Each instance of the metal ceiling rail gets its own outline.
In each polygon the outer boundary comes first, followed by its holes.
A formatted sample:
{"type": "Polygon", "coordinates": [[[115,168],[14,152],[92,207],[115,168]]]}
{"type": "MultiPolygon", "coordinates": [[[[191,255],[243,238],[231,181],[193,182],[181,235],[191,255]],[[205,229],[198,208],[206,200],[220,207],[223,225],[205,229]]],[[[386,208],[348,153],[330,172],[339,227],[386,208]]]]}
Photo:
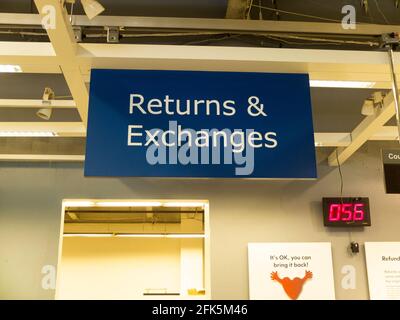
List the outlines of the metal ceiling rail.
{"type": "Polygon", "coordinates": [[[43,100],[37,99],[0,99],[0,108],[57,108],[61,108],[76,109],[76,103],[72,100],[50,100],[43,104],[43,100]]]}
{"type": "MultiPolygon", "coordinates": [[[[256,20],[228,19],[188,18],[162,17],[118,16],[98,16],[91,20],[84,15],[73,16],[73,25],[85,27],[124,27],[135,28],[145,30],[182,31],[211,31],[229,33],[239,32],[244,33],[266,33],[270,32],[320,34],[356,36],[379,36],[386,33],[396,32],[400,32],[400,26],[396,25],[391,25],[369,24],[365,23],[356,25],[356,29],[344,29],[340,23],[301,22],[285,21],[256,20]]],[[[37,14],[0,13],[0,25],[18,26],[41,26],[41,17],[37,14]]]]}

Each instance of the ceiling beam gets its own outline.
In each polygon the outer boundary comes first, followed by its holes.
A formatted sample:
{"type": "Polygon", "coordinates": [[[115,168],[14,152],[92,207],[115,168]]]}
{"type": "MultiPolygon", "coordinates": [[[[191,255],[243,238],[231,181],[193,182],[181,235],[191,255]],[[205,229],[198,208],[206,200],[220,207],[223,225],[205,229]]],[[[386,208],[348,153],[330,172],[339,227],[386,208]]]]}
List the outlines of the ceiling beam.
{"type": "Polygon", "coordinates": [[[398,136],[398,130],[397,126],[383,126],[378,132],[371,136],[369,140],[372,141],[397,141],[399,137],[398,136]]]}
{"type": "MultiPolygon", "coordinates": [[[[328,34],[343,35],[354,35],[379,36],[385,33],[400,32],[400,25],[362,24],[357,24],[355,29],[344,29],[340,23],[285,21],[255,20],[237,19],[219,19],[197,18],[155,17],[129,16],[109,16],[101,15],[90,20],[84,15],[76,15],[72,18],[75,26],[94,26],[101,27],[108,26],[110,27],[114,26],[134,28],[141,30],[165,30],[166,32],[177,31],[213,31],[225,33],[229,32],[258,33],[274,32],[293,33],[328,34]]],[[[36,14],[0,13],[0,25],[8,25],[33,26],[40,27],[40,17],[36,14]]],[[[233,3],[236,2],[242,11],[243,5],[247,0],[232,0],[232,8],[234,8],[233,3]]]]}
{"type": "Polygon", "coordinates": [[[30,161],[36,162],[36,161],[40,162],[45,161],[45,162],[49,161],[60,162],[82,162],[86,159],[84,155],[62,155],[40,154],[0,154],[0,161],[27,161],[32,162],[30,161]]]}
{"type": "Polygon", "coordinates": [[[352,131],[351,136],[351,143],[346,147],[340,147],[335,150],[328,158],[328,162],[330,166],[337,166],[340,164],[342,164],[356,152],[359,148],[380,130],[395,114],[394,97],[391,91],[384,99],[383,103],[383,107],[378,109],[375,114],[367,117],[352,131]]]}
{"type": "Polygon", "coordinates": [[[0,108],[50,108],[62,108],[75,109],[77,104],[72,100],[48,100],[44,105],[43,100],[39,99],[0,99],[0,108]]]}
{"type": "Polygon", "coordinates": [[[81,122],[47,122],[39,121],[37,122],[0,122],[0,131],[9,132],[52,132],[56,134],[60,137],[86,137],[86,130],[81,122]]]}
{"type": "MultiPolygon", "coordinates": [[[[47,122],[39,121],[37,122],[0,122],[0,131],[9,131],[13,132],[24,131],[34,132],[36,131],[40,132],[47,131],[56,133],[58,137],[86,137],[86,130],[82,123],[78,122],[47,122]]],[[[315,147],[348,147],[352,142],[351,133],[341,132],[336,133],[328,132],[320,132],[314,134],[315,142],[315,147]]],[[[380,129],[368,139],[370,140],[381,141],[391,141],[397,139],[397,127],[393,126],[388,126],[380,129]]]]}
{"type": "Polygon", "coordinates": [[[61,73],[61,70],[59,66],[59,60],[56,55],[51,44],[50,43],[32,42],[22,42],[0,41],[0,64],[19,65],[24,73],[61,73]]]}
{"type": "MultiPolygon", "coordinates": [[[[233,50],[229,47],[207,46],[146,45],[122,44],[99,44],[81,43],[76,46],[76,59],[63,56],[63,51],[60,57],[56,55],[50,43],[14,42],[0,42],[0,64],[17,64],[21,66],[23,72],[54,73],[63,70],[69,85],[75,89],[73,96],[79,98],[85,103],[88,98],[87,89],[81,82],[90,82],[90,72],[92,68],[123,69],[161,69],[216,71],[264,72],[301,73],[308,73],[311,80],[365,81],[374,83],[373,88],[386,89],[391,89],[391,76],[387,63],[387,54],[383,52],[351,51],[343,50],[289,49],[238,47],[233,50]],[[75,77],[80,81],[74,81],[75,77]]],[[[396,52],[395,56],[397,73],[400,72],[400,53],[396,52]]],[[[83,113],[88,110],[81,107],[83,113]]],[[[83,103],[77,103],[78,107],[83,103]]]]}
{"type": "Polygon", "coordinates": [[[89,94],[76,57],[77,48],[78,46],[75,40],[72,28],[67,14],[59,0],[35,0],[36,7],[43,18],[46,18],[46,13],[42,10],[46,6],[51,6],[54,8],[55,16],[55,28],[47,28],[47,32],[54,50],[59,59],[60,67],[72,95],[83,123],[86,127],[87,119],[89,94]]]}
{"type": "MultiPolygon", "coordinates": [[[[0,161],[28,161],[49,162],[47,161],[56,162],[84,162],[86,156],[82,155],[60,154],[0,154],[0,161]]],[[[343,146],[351,144],[351,140],[350,133],[315,133],[315,139],[317,147],[322,147],[343,146]]],[[[385,127],[375,135],[371,137],[371,140],[395,140],[394,135],[397,131],[397,127],[385,127]]],[[[84,135],[84,129],[81,130],[82,134],[84,135]]],[[[0,127],[3,125],[0,123],[0,127]]]]}
{"type": "Polygon", "coordinates": [[[314,133],[315,146],[318,147],[343,147],[348,146],[351,142],[351,137],[349,133],[328,133],[323,132],[321,133],[314,133]]]}
{"type": "MultiPolygon", "coordinates": [[[[146,45],[118,44],[101,44],[81,43],[78,47],[78,57],[82,72],[88,80],[91,68],[121,69],[195,70],[208,71],[268,72],[289,73],[308,73],[312,80],[365,81],[374,83],[373,88],[382,88],[389,89],[391,85],[391,75],[388,68],[386,52],[376,52],[340,50],[290,49],[237,47],[233,50],[229,47],[207,46],[146,45]]],[[[395,53],[395,59],[400,63],[400,53],[395,53]]],[[[400,64],[397,65],[398,72],[400,72],[400,64]]]]}

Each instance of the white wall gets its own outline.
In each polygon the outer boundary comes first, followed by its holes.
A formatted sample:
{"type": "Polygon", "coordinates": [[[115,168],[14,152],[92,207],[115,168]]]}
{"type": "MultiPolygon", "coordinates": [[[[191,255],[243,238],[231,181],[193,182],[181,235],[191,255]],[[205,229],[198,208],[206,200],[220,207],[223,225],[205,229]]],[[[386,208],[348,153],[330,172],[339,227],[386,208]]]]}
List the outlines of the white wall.
{"type": "MultiPolygon", "coordinates": [[[[30,164],[26,163],[12,164],[0,163],[0,298],[35,298],[50,299],[54,297],[54,291],[41,289],[41,269],[45,264],[57,264],[57,248],[61,202],[65,198],[115,198],[208,199],[210,203],[211,281],[212,297],[216,299],[248,299],[247,242],[288,241],[328,241],[332,243],[336,298],[341,299],[365,299],[369,298],[363,248],[364,241],[400,241],[400,195],[385,195],[380,152],[381,144],[373,142],[367,145],[343,165],[345,195],[370,197],[372,217],[372,227],[350,233],[345,229],[331,230],[324,227],[322,222],[321,201],[322,196],[337,196],[339,192],[339,175],[337,169],[328,167],[325,160],[318,165],[319,180],[313,181],[280,181],[156,179],[144,178],[84,178],[82,164],[30,164]],[[341,287],[342,266],[352,264],[357,270],[356,290],[346,290],[341,287]],[[355,256],[348,255],[347,248],[351,239],[361,243],[361,253],[355,256]]],[[[323,149],[323,154],[319,153],[319,158],[324,160],[331,150],[323,149]]],[[[393,143],[386,146],[398,147],[398,143],[393,143]]]]}
{"type": "Polygon", "coordinates": [[[57,299],[144,299],[143,293],[148,289],[164,288],[170,292],[180,292],[180,239],[124,238],[64,238],[57,294],[57,299]]]}
{"type": "MultiPolygon", "coordinates": [[[[154,296],[143,296],[144,292],[165,291],[169,293],[179,293],[187,299],[187,289],[192,288],[203,288],[203,239],[146,238],[103,238],[67,237],[63,240],[61,260],[58,270],[59,276],[57,287],[57,299],[154,299],[154,296]]],[[[161,296],[161,298],[177,298],[171,297],[161,296]]]]}

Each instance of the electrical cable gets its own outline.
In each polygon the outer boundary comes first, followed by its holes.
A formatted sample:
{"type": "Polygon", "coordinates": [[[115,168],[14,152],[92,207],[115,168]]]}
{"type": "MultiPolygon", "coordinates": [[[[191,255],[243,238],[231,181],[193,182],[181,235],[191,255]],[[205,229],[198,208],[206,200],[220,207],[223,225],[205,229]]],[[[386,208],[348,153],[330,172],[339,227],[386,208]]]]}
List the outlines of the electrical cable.
{"type": "Polygon", "coordinates": [[[304,46],[317,45],[341,45],[338,43],[325,43],[305,42],[295,42],[282,39],[278,37],[265,35],[265,37],[272,40],[281,42],[285,44],[292,45],[300,45],[304,46]]]}
{"type": "Polygon", "coordinates": [[[219,38],[211,39],[207,39],[195,41],[186,42],[184,45],[191,45],[205,43],[210,42],[221,41],[229,39],[234,39],[239,37],[242,35],[229,35],[219,38]]]}
{"type": "Polygon", "coordinates": [[[374,0],[376,6],[378,11],[384,19],[387,24],[390,25],[390,24],[387,18],[381,9],[379,5],[377,0],[374,0]]]}
{"type": "Polygon", "coordinates": [[[341,23],[343,21],[334,19],[311,15],[299,13],[279,9],[269,8],[271,7],[260,6],[255,4],[251,6],[259,8],[266,10],[282,13],[289,14],[297,16],[305,17],[314,19],[323,20],[321,21],[337,22],[341,23]]]}
{"type": "Polygon", "coordinates": [[[357,45],[380,46],[380,42],[364,41],[343,40],[327,39],[323,38],[309,37],[294,35],[282,34],[268,33],[263,35],[267,36],[271,36],[279,38],[279,37],[291,39],[295,39],[311,41],[320,42],[327,42],[340,44],[357,45]]]}
{"type": "MultiPolygon", "coordinates": [[[[259,8],[259,20],[263,20],[263,17],[262,10],[263,9],[259,8]]],[[[260,7],[262,3],[261,0],[258,1],[259,5],[260,7]]]]}
{"type": "MultiPolygon", "coordinates": [[[[340,45],[363,45],[371,47],[379,47],[381,43],[372,41],[363,41],[345,40],[311,37],[278,33],[268,33],[264,34],[256,33],[245,33],[241,34],[231,35],[216,39],[213,38],[189,42],[186,44],[199,44],[208,42],[219,41],[231,38],[235,38],[247,35],[258,36],[262,36],[291,45],[308,45],[304,43],[284,41],[283,39],[291,39],[307,41],[313,41],[309,45],[325,44],[340,45]]],[[[170,37],[212,35],[222,35],[225,33],[213,32],[191,32],[187,33],[182,32],[178,33],[158,33],[152,34],[148,33],[144,34],[129,34],[125,33],[121,34],[121,38],[134,38],[157,37],[170,37]]],[[[0,31],[0,34],[9,35],[32,36],[37,36],[44,37],[48,35],[46,33],[22,31],[0,31]]],[[[100,33],[102,34],[86,34],[84,38],[105,38],[106,34],[100,33]]]]}
{"type": "Polygon", "coordinates": [[[1,31],[0,29],[0,34],[11,35],[31,36],[48,36],[47,33],[36,32],[20,31],[1,31]]]}
{"type": "Polygon", "coordinates": [[[343,176],[341,168],[341,164],[339,160],[338,151],[336,148],[336,157],[338,168],[340,179],[340,198],[343,205],[343,189],[344,185],[343,176]]]}
{"type": "MultiPolygon", "coordinates": [[[[379,47],[381,43],[370,41],[361,41],[347,40],[331,39],[312,37],[285,34],[281,33],[268,33],[264,34],[258,33],[245,33],[227,36],[218,39],[213,39],[213,38],[202,40],[188,42],[188,44],[201,43],[209,41],[216,41],[223,40],[227,38],[231,38],[248,35],[257,36],[263,36],[271,38],[277,38],[274,40],[278,40],[278,38],[282,38],[312,41],[317,42],[313,44],[319,44],[322,42],[333,44],[354,45],[364,45],[372,47],[379,47]]],[[[123,38],[134,38],[157,37],[169,37],[210,35],[223,35],[227,33],[213,32],[190,32],[186,33],[182,32],[176,33],[148,33],[144,34],[128,33],[122,33],[121,36],[123,38]]],[[[88,34],[84,36],[87,38],[105,38],[106,34],[88,34]]],[[[287,44],[301,45],[306,43],[299,43],[286,41],[287,44]]],[[[284,42],[282,39],[280,41],[284,42]]]]}
{"type": "MultiPolygon", "coordinates": [[[[215,32],[186,32],[188,33],[182,32],[176,32],[174,33],[147,33],[143,34],[133,33],[123,33],[122,32],[121,37],[129,38],[142,37],[162,37],[181,36],[186,36],[207,35],[218,35],[225,34],[227,33],[215,32]]],[[[104,34],[98,34],[96,35],[102,36],[106,36],[105,32],[104,34]]],[[[89,34],[85,36],[87,37],[92,36],[89,34]]]]}
{"type": "Polygon", "coordinates": [[[249,20],[252,7],[253,7],[253,1],[255,0],[251,0],[250,4],[247,10],[247,12],[246,19],[249,20]]]}
{"type": "MultiPolygon", "coordinates": [[[[340,199],[342,206],[343,204],[343,193],[344,183],[342,171],[341,166],[341,164],[339,160],[338,154],[338,150],[336,148],[336,151],[335,151],[338,168],[338,170],[340,178],[340,199]]],[[[350,230],[348,233],[350,243],[352,243],[352,233],[350,230]]]]}

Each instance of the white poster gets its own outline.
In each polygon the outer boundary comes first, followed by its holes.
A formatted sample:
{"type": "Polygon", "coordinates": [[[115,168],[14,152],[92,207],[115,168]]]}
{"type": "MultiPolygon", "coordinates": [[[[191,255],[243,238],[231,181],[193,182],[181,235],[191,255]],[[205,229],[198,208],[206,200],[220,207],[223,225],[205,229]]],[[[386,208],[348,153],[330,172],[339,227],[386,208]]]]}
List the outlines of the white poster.
{"type": "Polygon", "coordinates": [[[259,300],[333,300],[335,299],[331,246],[331,243],[248,243],[248,250],[249,276],[249,283],[250,299],[259,300]]]}
{"type": "Polygon", "coordinates": [[[400,242],[365,242],[365,248],[367,269],[370,298],[372,300],[400,300],[400,242]]]}

